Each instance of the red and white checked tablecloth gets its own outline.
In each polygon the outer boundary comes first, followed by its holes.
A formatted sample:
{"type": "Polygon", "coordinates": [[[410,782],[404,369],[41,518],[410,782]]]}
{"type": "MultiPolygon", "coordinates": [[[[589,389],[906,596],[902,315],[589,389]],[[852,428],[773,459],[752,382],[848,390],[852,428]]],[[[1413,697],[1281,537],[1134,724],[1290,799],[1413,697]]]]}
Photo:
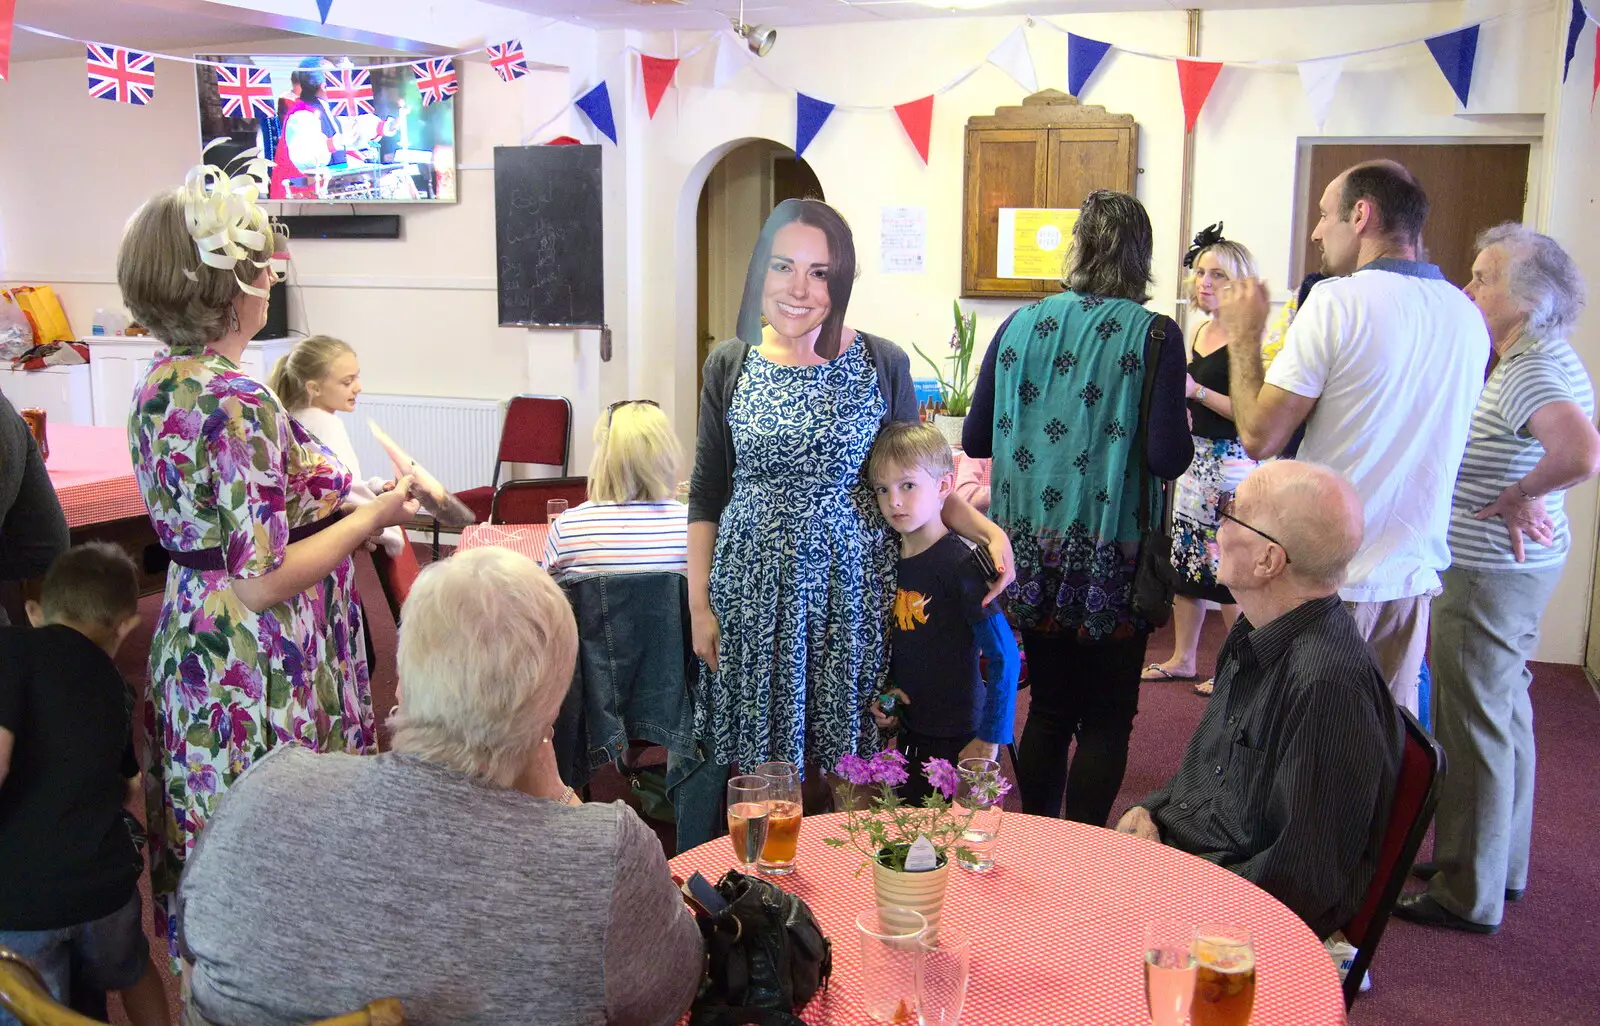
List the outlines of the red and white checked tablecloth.
{"type": "MultiPolygon", "coordinates": [[[[995,868],[985,875],[952,868],[941,921],[965,930],[971,938],[970,978],[961,1026],[1148,1026],[1142,966],[1144,928],[1155,921],[1228,923],[1250,929],[1256,946],[1258,989],[1251,1026],[1313,1026],[1346,1022],[1335,965],[1309,927],[1277,900],[1227,870],[1167,847],[1107,830],[1054,819],[1007,813],[999,835],[995,868]]],[[[875,906],[870,871],[854,877],[859,855],[822,844],[824,836],[842,836],[842,813],[810,818],[803,824],[795,875],[771,879],[807,902],[833,945],[833,976],[828,990],[814,998],[800,1015],[813,1026],[869,1023],[861,1002],[860,952],[854,916],[875,906]]],[[[673,873],[685,877],[697,870],[713,882],[735,865],[730,844],[724,837],[671,859],[673,873]]]]}
{"type": "Polygon", "coordinates": [[[489,546],[505,547],[524,555],[542,564],[548,530],[547,525],[506,525],[474,524],[463,528],[456,547],[456,553],[489,546]]]}
{"type": "Polygon", "coordinates": [[[75,528],[148,515],[134,475],[127,433],[124,428],[51,423],[46,426],[50,452],[46,467],[69,526],[75,528]]]}

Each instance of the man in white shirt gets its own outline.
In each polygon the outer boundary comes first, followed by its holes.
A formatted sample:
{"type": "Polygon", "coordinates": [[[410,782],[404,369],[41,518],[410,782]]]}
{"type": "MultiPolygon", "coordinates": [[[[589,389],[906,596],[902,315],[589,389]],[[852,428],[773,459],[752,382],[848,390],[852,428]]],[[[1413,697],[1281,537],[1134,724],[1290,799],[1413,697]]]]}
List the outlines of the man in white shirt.
{"type": "Polygon", "coordinates": [[[1340,592],[1374,650],[1397,703],[1417,712],[1418,679],[1428,631],[1428,603],[1440,586],[1438,572],[1451,564],[1447,540],[1450,500],[1489,353],[1488,333],[1474,304],[1434,266],[1419,260],[1420,238],[1429,203],[1410,172],[1395,162],[1356,164],[1329,183],[1319,203],[1321,218],[1311,237],[1322,249],[1324,272],[1345,277],[1323,282],[1306,298],[1267,374],[1259,351],[1269,306],[1263,283],[1246,280],[1227,285],[1219,299],[1218,321],[1230,339],[1230,396],[1241,440],[1253,459],[1276,457],[1303,421],[1307,429],[1298,458],[1331,466],[1351,480],[1363,502],[1365,538],[1340,592]]]}

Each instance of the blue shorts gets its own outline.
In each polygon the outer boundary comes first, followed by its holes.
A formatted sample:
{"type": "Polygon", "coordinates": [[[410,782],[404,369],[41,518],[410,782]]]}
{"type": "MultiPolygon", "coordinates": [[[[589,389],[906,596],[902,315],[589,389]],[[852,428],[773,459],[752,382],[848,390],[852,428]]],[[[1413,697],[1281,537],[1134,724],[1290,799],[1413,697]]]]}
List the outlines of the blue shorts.
{"type": "MultiPolygon", "coordinates": [[[[120,909],[100,919],[59,929],[36,931],[0,931],[0,944],[25,959],[40,972],[53,997],[66,1004],[75,973],[81,974],[81,982],[100,991],[122,990],[133,986],[141,977],[149,960],[148,944],[142,926],[140,896],[136,890],[129,901],[120,909]]],[[[18,1020],[0,1008],[0,1026],[15,1026],[18,1020]]]]}

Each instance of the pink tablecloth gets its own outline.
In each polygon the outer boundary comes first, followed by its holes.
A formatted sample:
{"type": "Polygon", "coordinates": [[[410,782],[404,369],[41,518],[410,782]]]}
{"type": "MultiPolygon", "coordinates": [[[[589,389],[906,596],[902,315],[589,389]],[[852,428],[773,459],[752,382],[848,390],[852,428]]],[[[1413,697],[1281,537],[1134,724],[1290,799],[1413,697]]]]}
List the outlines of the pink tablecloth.
{"type": "Polygon", "coordinates": [[[542,563],[548,529],[545,524],[527,525],[505,525],[475,524],[463,528],[456,547],[457,553],[492,545],[504,547],[542,563]]]}
{"type": "MultiPolygon", "coordinates": [[[[952,869],[941,921],[968,932],[972,945],[970,980],[961,1026],[1015,1026],[1019,1025],[1148,1026],[1142,970],[1143,930],[1152,921],[1229,923],[1252,930],[1257,957],[1258,991],[1251,1026],[1312,1026],[1345,1023],[1341,990],[1334,964],[1310,929],[1277,900],[1228,871],[1178,851],[1107,830],[1052,819],[1008,813],[1000,831],[995,869],[986,875],[952,869]]],[[[802,1018],[813,1025],[868,1024],[861,1002],[860,947],[854,924],[855,915],[874,906],[870,871],[854,877],[859,854],[823,845],[824,836],[842,836],[842,813],[808,819],[802,829],[796,874],[774,881],[807,901],[834,946],[832,986],[803,1009],[802,1018]]],[[[730,843],[724,837],[671,859],[673,873],[685,877],[698,870],[713,882],[734,865],[730,843]]]]}
{"type": "Polygon", "coordinates": [[[134,477],[127,433],[123,428],[51,423],[47,427],[50,455],[46,465],[69,526],[74,528],[147,515],[146,507],[134,477]]]}

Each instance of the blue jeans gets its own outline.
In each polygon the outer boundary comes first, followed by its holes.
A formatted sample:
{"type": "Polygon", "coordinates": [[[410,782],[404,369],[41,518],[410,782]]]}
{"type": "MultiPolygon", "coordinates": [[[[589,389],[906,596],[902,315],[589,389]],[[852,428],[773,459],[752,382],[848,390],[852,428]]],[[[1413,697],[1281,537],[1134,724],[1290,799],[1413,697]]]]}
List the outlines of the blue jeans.
{"type": "MultiPolygon", "coordinates": [[[[59,929],[35,931],[0,931],[0,944],[25,959],[39,971],[55,1001],[67,1003],[74,981],[100,991],[122,990],[133,986],[141,978],[149,958],[148,946],[141,924],[141,901],[136,891],[123,907],[103,918],[59,929]],[[79,982],[73,979],[74,972],[82,974],[79,982]]],[[[18,1026],[17,1019],[0,1008],[0,1026],[18,1026]]]]}

